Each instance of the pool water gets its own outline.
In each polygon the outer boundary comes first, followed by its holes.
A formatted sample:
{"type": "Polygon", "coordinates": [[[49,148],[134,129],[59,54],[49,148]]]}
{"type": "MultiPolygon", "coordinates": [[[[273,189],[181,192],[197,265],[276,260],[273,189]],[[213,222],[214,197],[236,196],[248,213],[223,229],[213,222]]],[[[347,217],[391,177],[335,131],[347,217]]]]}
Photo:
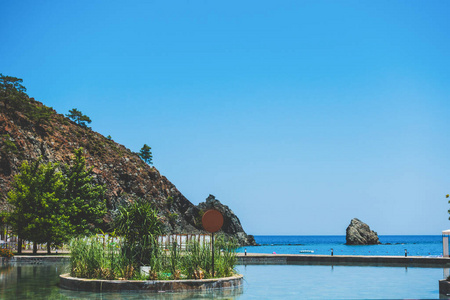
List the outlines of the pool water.
{"type": "Polygon", "coordinates": [[[138,292],[104,293],[77,292],[61,289],[57,286],[59,274],[67,272],[67,264],[44,264],[42,265],[14,265],[0,268],[0,299],[207,299],[211,298],[218,299],[369,299],[404,298],[422,299],[439,298],[438,285],[438,280],[444,278],[444,269],[440,268],[375,267],[371,266],[322,266],[300,265],[237,265],[238,272],[244,275],[244,285],[243,289],[191,294],[173,293],[147,294],[138,292]]]}
{"type": "Polygon", "coordinates": [[[244,291],[240,299],[403,299],[407,298],[414,299],[422,299],[439,298],[438,281],[444,277],[442,268],[415,268],[359,266],[322,266],[300,265],[251,265],[246,266],[238,266],[238,270],[245,277],[244,291]]]}

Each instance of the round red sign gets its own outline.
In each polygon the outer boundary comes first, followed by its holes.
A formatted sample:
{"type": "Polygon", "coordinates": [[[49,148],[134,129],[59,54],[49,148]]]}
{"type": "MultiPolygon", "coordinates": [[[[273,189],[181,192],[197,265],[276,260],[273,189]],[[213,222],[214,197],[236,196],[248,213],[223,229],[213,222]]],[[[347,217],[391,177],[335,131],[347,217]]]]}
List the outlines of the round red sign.
{"type": "Polygon", "coordinates": [[[222,228],[223,224],[223,216],[219,211],[214,209],[209,209],[211,210],[206,211],[203,216],[202,219],[202,224],[204,229],[209,232],[212,233],[219,231],[222,228]]]}

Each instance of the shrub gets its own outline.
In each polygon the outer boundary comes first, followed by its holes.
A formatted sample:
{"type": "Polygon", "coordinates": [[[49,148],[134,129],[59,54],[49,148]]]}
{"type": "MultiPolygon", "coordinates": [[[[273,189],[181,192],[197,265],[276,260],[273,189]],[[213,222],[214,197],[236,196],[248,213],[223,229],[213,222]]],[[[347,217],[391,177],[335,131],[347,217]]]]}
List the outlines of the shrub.
{"type": "Polygon", "coordinates": [[[13,252],[9,249],[4,248],[0,248],[0,257],[5,257],[10,258],[14,256],[13,252]]]}
{"type": "Polygon", "coordinates": [[[149,241],[152,246],[143,251],[137,249],[138,244],[131,245],[123,239],[101,238],[95,236],[88,238],[78,238],[71,241],[71,275],[75,277],[110,279],[144,279],[157,280],[199,279],[219,277],[227,277],[233,275],[235,271],[237,243],[233,239],[227,240],[222,236],[216,237],[215,256],[215,271],[212,275],[212,255],[209,243],[201,245],[196,241],[188,243],[186,250],[181,250],[176,242],[172,243],[168,251],[163,252],[159,246],[149,241]],[[139,272],[142,265],[150,266],[150,275],[142,276],[139,272]],[[141,254],[145,253],[145,257],[135,257],[137,253],[141,254]]]}

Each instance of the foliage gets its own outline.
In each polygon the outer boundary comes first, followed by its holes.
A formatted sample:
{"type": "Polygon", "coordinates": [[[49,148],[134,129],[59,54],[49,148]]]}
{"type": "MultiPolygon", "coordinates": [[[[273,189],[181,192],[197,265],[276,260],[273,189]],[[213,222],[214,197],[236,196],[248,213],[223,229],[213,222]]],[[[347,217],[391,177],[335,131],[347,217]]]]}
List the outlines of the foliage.
{"type": "Polygon", "coordinates": [[[217,277],[228,277],[235,273],[234,267],[236,263],[236,253],[237,243],[233,240],[226,240],[224,236],[217,236],[215,244],[215,274],[212,274],[212,256],[210,244],[201,245],[196,241],[188,243],[186,249],[182,250],[176,242],[172,243],[167,251],[162,251],[160,245],[155,245],[148,257],[146,266],[151,268],[150,274],[144,276],[139,273],[139,268],[143,264],[135,266],[129,259],[126,251],[128,251],[126,239],[101,238],[96,236],[88,238],[79,238],[73,239],[70,245],[71,255],[71,276],[87,278],[156,280],[203,279],[217,277]]]}
{"type": "Polygon", "coordinates": [[[20,173],[16,175],[13,182],[12,189],[8,194],[7,199],[10,204],[14,206],[14,210],[6,214],[6,221],[20,238],[27,239],[39,243],[57,244],[61,243],[67,239],[66,235],[69,228],[68,217],[65,213],[65,202],[63,198],[64,185],[62,173],[57,170],[59,164],[41,164],[41,159],[29,164],[26,160],[20,168],[20,173]]]}
{"type": "Polygon", "coordinates": [[[105,190],[104,186],[97,185],[93,181],[92,172],[92,168],[87,169],[85,157],[83,155],[83,147],[74,151],[73,164],[69,167],[65,166],[65,192],[64,196],[67,200],[67,208],[70,212],[70,216],[69,220],[73,227],[71,232],[75,235],[86,235],[93,231],[97,227],[103,223],[102,217],[107,213],[106,202],[104,196],[105,190]]]}
{"type": "Polygon", "coordinates": [[[152,158],[151,147],[146,144],[144,144],[144,145],[140,150],[139,154],[138,154],[141,159],[145,162],[151,165],[152,163],[152,158]]]}
{"type": "Polygon", "coordinates": [[[125,237],[129,243],[138,243],[142,237],[148,235],[157,235],[161,233],[161,222],[155,209],[153,209],[152,205],[149,201],[139,198],[138,198],[127,204],[129,205],[119,207],[115,217],[113,225],[116,233],[125,237]]]}
{"type": "Polygon", "coordinates": [[[90,170],[86,170],[85,160],[82,154],[82,148],[75,151],[74,162],[71,167],[63,166],[65,174],[57,170],[61,167],[56,163],[41,164],[41,158],[29,164],[26,160],[20,168],[19,174],[15,176],[11,190],[8,194],[7,199],[14,209],[5,214],[5,220],[19,237],[37,243],[47,243],[49,252],[51,245],[58,245],[69,240],[73,236],[86,234],[94,230],[96,226],[100,224],[106,212],[106,206],[104,198],[104,187],[93,184],[90,170]]]}
{"type": "Polygon", "coordinates": [[[220,274],[224,277],[231,276],[235,272],[234,267],[237,262],[236,250],[239,246],[238,241],[234,239],[226,240],[225,236],[219,235],[216,240],[216,248],[217,254],[219,258],[216,263],[216,267],[215,271],[220,274]]]}
{"type": "Polygon", "coordinates": [[[172,243],[167,251],[163,251],[156,238],[161,232],[161,224],[156,210],[152,208],[152,204],[142,199],[136,199],[126,206],[120,207],[115,216],[113,225],[114,231],[121,238],[111,239],[94,237],[88,238],[78,238],[71,241],[71,272],[72,276],[88,278],[118,279],[149,279],[153,280],[178,279],[196,279],[231,276],[235,271],[237,242],[232,239],[226,240],[224,236],[217,236],[214,256],[215,272],[212,272],[212,258],[211,247],[208,243],[201,245],[195,240],[188,243],[186,249],[182,249],[176,242],[172,243]],[[147,275],[141,275],[139,271],[141,266],[150,266],[151,272],[147,275]]]}
{"type": "Polygon", "coordinates": [[[71,241],[70,245],[71,259],[70,258],[71,266],[71,276],[86,278],[92,278],[115,279],[118,275],[117,271],[119,266],[119,257],[117,253],[119,249],[119,245],[111,241],[107,241],[106,243],[102,243],[96,235],[89,238],[76,238],[71,241]]]}
{"type": "Polygon", "coordinates": [[[12,140],[9,134],[5,134],[3,135],[2,136],[2,144],[0,147],[1,152],[6,154],[10,153],[17,154],[18,152],[17,146],[15,144],[12,140]]]}
{"type": "Polygon", "coordinates": [[[37,105],[29,104],[28,107],[27,116],[38,124],[46,123],[53,114],[53,112],[51,108],[44,105],[37,105]]]}
{"type": "Polygon", "coordinates": [[[23,104],[22,102],[25,102],[27,97],[25,93],[26,89],[22,84],[23,80],[22,79],[10,76],[5,76],[0,73],[0,100],[3,104],[5,109],[8,108],[8,104],[13,107],[17,108],[23,104]]]}
{"type": "Polygon", "coordinates": [[[14,256],[13,252],[9,249],[4,248],[0,248],[0,257],[5,257],[10,258],[14,256]]]}
{"type": "Polygon", "coordinates": [[[6,111],[17,115],[20,112],[38,124],[45,123],[53,113],[51,108],[44,105],[39,105],[35,103],[33,98],[29,98],[26,93],[26,88],[22,84],[23,80],[22,79],[10,76],[5,76],[0,73],[0,102],[3,103],[3,107],[6,111]]]}
{"type": "Polygon", "coordinates": [[[168,217],[171,222],[173,222],[177,219],[179,215],[175,212],[171,213],[170,214],[169,212],[168,217]]]}
{"type": "Polygon", "coordinates": [[[161,233],[161,228],[162,224],[158,216],[157,211],[153,208],[151,203],[145,200],[138,198],[128,204],[119,208],[115,217],[113,225],[116,233],[124,237],[126,242],[122,250],[124,254],[136,269],[141,265],[150,263],[149,259],[152,254],[156,245],[156,241],[155,237],[161,233]]]}
{"type": "Polygon", "coordinates": [[[66,114],[67,117],[79,125],[83,127],[87,127],[87,125],[86,123],[90,124],[92,122],[90,118],[89,117],[85,115],[80,111],[75,108],[74,108],[70,110],[69,109],[69,114],[66,114]]]}
{"type": "Polygon", "coordinates": [[[194,223],[197,228],[203,229],[202,218],[205,212],[205,210],[203,209],[199,209],[195,217],[194,218],[194,223]]]}

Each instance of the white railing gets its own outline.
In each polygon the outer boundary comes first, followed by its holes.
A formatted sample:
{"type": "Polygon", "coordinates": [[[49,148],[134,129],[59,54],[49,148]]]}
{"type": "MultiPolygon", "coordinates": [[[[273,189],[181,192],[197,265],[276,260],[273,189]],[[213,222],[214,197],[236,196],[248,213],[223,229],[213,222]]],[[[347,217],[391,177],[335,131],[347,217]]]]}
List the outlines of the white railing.
{"type": "Polygon", "coordinates": [[[164,249],[169,249],[173,244],[175,241],[180,250],[186,250],[186,248],[189,242],[193,242],[195,241],[199,243],[201,245],[208,244],[208,246],[211,242],[211,237],[210,235],[202,234],[175,234],[171,235],[167,235],[159,236],[158,238],[158,242],[160,246],[164,249]]]}
{"type": "MultiPolygon", "coordinates": [[[[188,243],[196,241],[202,246],[205,244],[211,244],[211,236],[206,234],[174,234],[170,235],[166,235],[158,236],[157,240],[160,247],[164,250],[170,249],[175,241],[180,250],[186,250],[188,243]]],[[[11,235],[7,237],[6,242],[2,243],[0,247],[8,248],[14,251],[18,251],[18,240],[17,236],[11,236],[11,235]]],[[[104,244],[113,242],[117,243],[120,242],[121,238],[112,236],[108,234],[97,234],[97,239],[102,241],[104,244]]],[[[22,240],[22,250],[33,250],[33,242],[22,240]]],[[[37,251],[47,250],[47,243],[37,244],[37,251]]],[[[57,249],[68,250],[67,244],[62,246],[57,249]]],[[[52,248],[53,252],[56,249],[52,248]]]]}

